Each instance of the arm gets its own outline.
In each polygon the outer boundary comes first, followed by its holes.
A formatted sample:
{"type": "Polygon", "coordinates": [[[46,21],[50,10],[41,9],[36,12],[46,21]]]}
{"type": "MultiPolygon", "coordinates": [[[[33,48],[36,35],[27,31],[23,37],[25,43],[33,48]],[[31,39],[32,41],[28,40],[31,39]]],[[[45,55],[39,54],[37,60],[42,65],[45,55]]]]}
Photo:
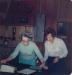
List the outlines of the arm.
{"type": "Polygon", "coordinates": [[[39,49],[36,45],[35,43],[33,46],[34,47],[34,51],[39,59],[40,59],[40,60],[43,64],[44,60],[43,62],[43,57],[39,49]]]}
{"type": "Polygon", "coordinates": [[[20,48],[19,44],[15,49],[14,51],[8,58],[1,60],[1,63],[5,63],[10,61],[15,58],[18,54],[19,52],[19,46],[20,48]]]}
{"type": "Polygon", "coordinates": [[[45,51],[44,56],[44,60],[45,62],[48,58],[48,48],[46,42],[45,44],[45,51]]]}
{"type": "Polygon", "coordinates": [[[9,57],[11,60],[15,58],[19,53],[20,48],[20,44],[18,45],[17,46],[14,51],[9,57]]]}
{"type": "Polygon", "coordinates": [[[67,56],[68,52],[66,45],[63,40],[62,40],[60,44],[61,46],[60,57],[61,58],[65,58],[67,56]]]}
{"type": "Polygon", "coordinates": [[[48,70],[48,68],[45,64],[45,62],[42,56],[40,51],[36,45],[34,45],[34,50],[36,54],[40,60],[42,64],[41,63],[40,68],[42,68],[46,70],[48,70]]]}
{"type": "Polygon", "coordinates": [[[57,52],[58,56],[58,57],[55,58],[53,62],[53,63],[57,63],[58,62],[60,58],[65,58],[67,56],[68,52],[67,48],[63,40],[60,40],[59,47],[60,50],[58,54],[57,52]]]}

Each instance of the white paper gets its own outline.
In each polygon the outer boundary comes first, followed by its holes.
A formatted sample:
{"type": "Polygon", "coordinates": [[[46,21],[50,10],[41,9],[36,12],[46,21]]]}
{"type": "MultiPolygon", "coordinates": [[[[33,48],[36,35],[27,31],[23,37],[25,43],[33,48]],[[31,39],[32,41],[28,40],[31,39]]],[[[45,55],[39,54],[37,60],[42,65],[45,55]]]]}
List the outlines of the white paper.
{"type": "Polygon", "coordinates": [[[35,70],[34,70],[26,68],[27,69],[25,69],[18,71],[18,73],[27,74],[28,75],[33,73],[37,71],[35,70]]]}
{"type": "Polygon", "coordinates": [[[11,66],[5,65],[1,65],[0,72],[5,72],[14,73],[16,69],[16,68],[11,66]]]}

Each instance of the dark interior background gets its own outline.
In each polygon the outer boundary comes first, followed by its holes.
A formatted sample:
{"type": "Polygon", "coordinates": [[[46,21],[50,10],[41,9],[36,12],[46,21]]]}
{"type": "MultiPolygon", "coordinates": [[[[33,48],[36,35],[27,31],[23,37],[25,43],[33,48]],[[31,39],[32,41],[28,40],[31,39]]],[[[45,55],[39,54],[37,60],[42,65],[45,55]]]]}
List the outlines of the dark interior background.
{"type": "MultiPolygon", "coordinates": [[[[0,59],[5,58],[5,56],[9,56],[9,55],[13,50],[16,46],[18,44],[19,40],[16,40],[19,39],[19,32],[28,31],[33,32],[33,28],[34,28],[36,24],[35,23],[36,17],[39,13],[40,15],[42,14],[46,15],[45,16],[44,33],[46,31],[48,27],[54,28],[56,31],[58,35],[58,37],[62,38],[65,41],[69,51],[69,53],[66,61],[68,69],[70,70],[68,71],[72,71],[72,57],[71,59],[72,55],[72,2],[69,0],[0,0],[0,37],[1,35],[0,40],[1,38],[0,43],[1,43],[0,56],[1,58],[0,59]],[[17,38],[14,40],[10,41],[12,40],[9,41],[8,47],[2,47],[2,44],[4,40],[3,41],[1,40],[7,36],[9,40],[10,39],[14,39],[15,36],[17,38]],[[61,27],[60,26],[64,29],[59,29],[59,30],[57,29],[61,27]],[[16,30],[16,31],[14,34],[13,31],[16,30]],[[61,31],[61,34],[58,33],[61,31]],[[65,28],[65,32],[64,30],[65,28]]],[[[38,45],[41,50],[43,46],[43,42],[37,42],[37,46],[38,45]]],[[[33,35],[34,37],[34,34],[33,35]]]]}

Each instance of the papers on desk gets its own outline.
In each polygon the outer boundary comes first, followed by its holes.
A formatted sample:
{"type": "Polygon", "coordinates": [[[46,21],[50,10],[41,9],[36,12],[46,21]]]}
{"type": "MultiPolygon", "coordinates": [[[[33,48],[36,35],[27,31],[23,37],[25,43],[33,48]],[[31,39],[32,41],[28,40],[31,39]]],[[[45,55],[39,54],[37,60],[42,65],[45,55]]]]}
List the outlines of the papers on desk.
{"type": "Polygon", "coordinates": [[[38,66],[31,66],[30,69],[37,70],[37,71],[41,71],[42,69],[38,66]]]}
{"type": "Polygon", "coordinates": [[[0,72],[4,72],[13,73],[15,72],[16,68],[11,66],[5,65],[1,65],[0,70],[0,72]]]}
{"type": "Polygon", "coordinates": [[[27,69],[24,69],[17,72],[20,73],[28,75],[36,72],[36,70],[34,70],[26,68],[27,69]]]}

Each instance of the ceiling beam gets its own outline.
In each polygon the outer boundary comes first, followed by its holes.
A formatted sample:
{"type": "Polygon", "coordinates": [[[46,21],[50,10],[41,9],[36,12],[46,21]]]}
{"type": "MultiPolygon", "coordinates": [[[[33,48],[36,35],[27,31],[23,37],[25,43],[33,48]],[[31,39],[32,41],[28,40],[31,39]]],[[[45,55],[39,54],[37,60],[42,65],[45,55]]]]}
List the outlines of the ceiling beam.
{"type": "Polygon", "coordinates": [[[6,14],[5,13],[1,13],[0,11],[0,16],[1,18],[5,18],[6,14]]]}
{"type": "Polygon", "coordinates": [[[12,0],[0,0],[0,4],[1,2],[4,3],[2,2],[6,3],[5,2],[7,3],[7,7],[6,10],[5,8],[6,12],[0,12],[0,16],[4,19],[6,16],[8,12],[10,5],[12,0]]]}

